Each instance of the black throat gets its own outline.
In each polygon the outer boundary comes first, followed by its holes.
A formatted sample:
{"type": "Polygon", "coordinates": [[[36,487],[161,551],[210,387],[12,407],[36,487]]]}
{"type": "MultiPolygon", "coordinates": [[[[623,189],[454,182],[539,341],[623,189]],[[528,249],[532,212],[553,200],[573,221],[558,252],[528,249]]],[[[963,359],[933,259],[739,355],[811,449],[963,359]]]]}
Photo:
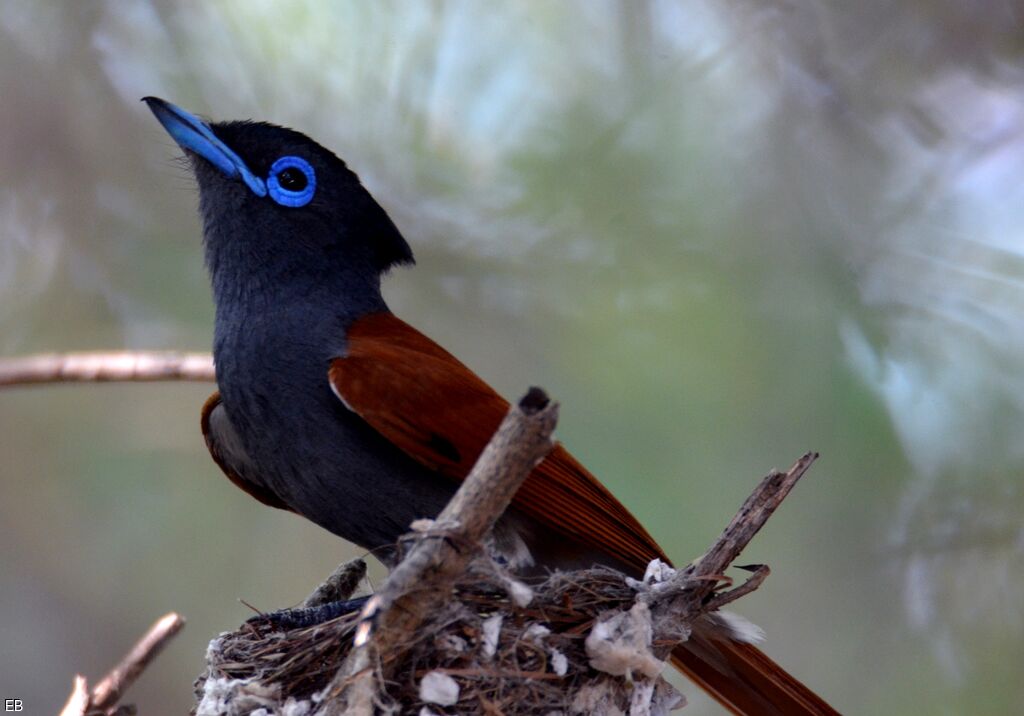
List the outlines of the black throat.
{"type": "Polygon", "coordinates": [[[344,354],[346,328],[363,315],[388,310],[380,292],[380,272],[356,255],[338,256],[337,242],[319,242],[278,229],[272,238],[247,236],[253,227],[235,213],[219,211],[212,216],[205,212],[205,247],[216,310],[214,350],[218,384],[232,420],[243,408],[251,413],[254,404],[275,414],[286,410],[303,410],[305,401],[336,401],[329,389],[327,374],[331,359],[344,354]]]}

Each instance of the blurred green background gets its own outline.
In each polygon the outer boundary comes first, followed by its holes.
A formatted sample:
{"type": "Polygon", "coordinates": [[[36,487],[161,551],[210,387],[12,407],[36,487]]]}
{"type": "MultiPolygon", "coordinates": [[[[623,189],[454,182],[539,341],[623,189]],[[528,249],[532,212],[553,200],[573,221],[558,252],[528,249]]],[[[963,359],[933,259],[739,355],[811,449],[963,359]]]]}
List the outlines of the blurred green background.
{"type": "MultiPolygon", "coordinates": [[[[391,276],[386,291],[394,311],[448,347],[508,396],[542,384],[564,404],[559,437],[636,512],[676,560],[692,559],[712,540],[762,474],[813,448],[823,457],[742,559],[771,564],[773,576],[738,608],[768,631],[766,650],[848,714],[1017,714],[1024,704],[1023,586],[1024,342],[1024,58],[1020,2],[929,0],[905,2],[430,2],[56,2],[4,0],[0,13],[0,355],[96,348],[208,348],[212,318],[192,183],[170,140],[138,99],[152,93],[218,119],[253,117],[296,127],[337,151],[363,178],[414,246],[420,265],[391,276]]],[[[296,517],[265,508],[233,487],[209,459],[198,431],[198,411],[210,387],[181,384],[18,389],[0,392],[0,698],[21,698],[30,714],[56,712],[78,671],[96,680],[156,616],[178,609],[190,624],[130,693],[145,714],[186,711],[207,640],[251,615],[239,597],[264,610],[296,603],[337,563],[359,552],[296,517]]],[[[689,686],[690,714],[718,713],[689,686]]]]}

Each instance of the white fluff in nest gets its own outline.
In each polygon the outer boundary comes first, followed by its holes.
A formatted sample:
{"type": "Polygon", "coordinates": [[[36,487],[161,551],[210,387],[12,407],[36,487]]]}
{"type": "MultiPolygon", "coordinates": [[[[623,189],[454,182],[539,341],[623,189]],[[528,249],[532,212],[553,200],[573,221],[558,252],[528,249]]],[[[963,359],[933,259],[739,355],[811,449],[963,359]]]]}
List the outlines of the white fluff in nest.
{"type": "Polygon", "coordinates": [[[437,704],[443,706],[451,706],[458,702],[460,688],[457,682],[450,676],[439,671],[432,671],[425,674],[420,683],[419,692],[420,699],[425,702],[437,704]]]}
{"type": "Polygon", "coordinates": [[[565,676],[568,671],[568,660],[564,653],[556,649],[552,649],[550,653],[550,664],[553,672],[559,676],[565,676]]]}
{"type": "Polygon", "coordinates": [[[644,680],[635,684],[630,696],[628,716],[667,716],[670,712],[686,705],[686,698],[667,682],[662,679],[655,680],[644,680]]]}
{"type": "Polygon", "coordinates": [[[530,604],[534,597],[533,591],[529,586],[524,583],[514,579],[509,579],[505,584],[506,589],[510,598],[517,607],[524,608],[530,604]]]}
{"type": "Polygon", "coordinates": [[[668,581],[676,575],[677,571],[668,564],[655,557],[647,566],[644,576],[643,581],[648,584],[654,584],[668,581]]]}
{"type": "Polygon", "coordinates": [[[278,685],[265,686],[254,679],[233,679],[223,678],[209,678],[204,682],[200,700],[196,707],[196,716],[221,716],[225,714],[250,714],[262,708],[269,713],[274,712],[280,698],[280,689],[278,685]]]}
{"type": "Polygon", "coordinates": [[[533,623],[521,634],[524,640],[533,642],[537,644],[541,644],[544,638],[551,634],[550,628],[538,623],[533,623]]]}
{"type": "Polygon", "coordinates": [[[481,650],[484,657],[490,660],[494,656],[497,650],[503,619],[502,614],[496,614],[483,621],[482,626],[482,641],[481,650]]]}
{"type": "Polygon", "coordinates": [[[652,632],[649,608],[643,603],[637,603],[627,612],[618,612],[611,617],[597,622],[585,642],[586,653],[593,668],[613,675],[630,677],[635,673],[651,678],[658,676],[664,668],[664,662],[654,657],[650,650],[652,632]]]}
{"type": "Polygon", "coordinates": [[[465,653],[468,647],[466,640],[454,634],[443,634],[435,642],[438,650],[448,654],[458,654],[465,653]]]}
{"type": "Polygon", "coordinates": [[[310,701],[298,701],[290,697],[286,701],[281,712],[282,716],[307,716],[313,707],[310,701]]]}
{"type": "Polygon", "coordinates": [[[590,716],[625,716],[624,712],[615,705],[616,697],[614,689],[606,682],[600,683],[588,683],[578,690],[573,699],[570,710],[574,714],[586,714],[590,716]]]}
{"type": "Polygon", "coordinates": [[[637,580],[630,577],[626,577],[626,582],[629,587],[637,591],[646,591],[649,587],[669,581],[676,575],[677,571],[672,567],[656,557],[648,563],[642,580],[637,580]]]}
{"type": "Polygon", "coordinates": [[[686,705],[686,699],[667,682],[662,679],[652,680],[644,679],[634,683],[629,693],[628,706],[626,711],[619,707],[622,695],[621,685],[612,680],[605,679],[600,681],[585,684],[575,695],[570,708],[570,713],[574,715],[599,716],[668,716],[669,712],[686,705]]]}

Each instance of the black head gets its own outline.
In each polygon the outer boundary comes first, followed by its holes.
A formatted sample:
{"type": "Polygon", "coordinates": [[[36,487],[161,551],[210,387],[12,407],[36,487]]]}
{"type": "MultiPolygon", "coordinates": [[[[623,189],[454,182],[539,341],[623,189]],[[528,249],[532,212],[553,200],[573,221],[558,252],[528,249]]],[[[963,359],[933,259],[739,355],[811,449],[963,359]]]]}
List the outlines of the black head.
{"type": "Polygon", "coordinates": [[[394,265],[413,262],[411,250],[399,231],[345,163],[325,148],[299,132],[263,122],[241,121],[208,123],[163,100],[149,96],[143,100],[191,160],[199,188],[207,258],[218,303],[253,297],[274,301],[282,295],[307,295],[316,287],[334,290],[338,300],[358,301],[362,292],[379,293],[380,275],[394,265]]]}

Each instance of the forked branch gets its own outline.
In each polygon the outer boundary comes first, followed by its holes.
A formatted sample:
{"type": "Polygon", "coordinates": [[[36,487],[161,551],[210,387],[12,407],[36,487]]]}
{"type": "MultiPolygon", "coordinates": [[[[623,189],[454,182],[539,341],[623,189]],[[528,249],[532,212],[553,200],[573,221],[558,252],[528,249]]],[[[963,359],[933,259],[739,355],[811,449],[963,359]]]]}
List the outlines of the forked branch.
{"type": "Polygon", "coordinates": [[[134,713],[133,707],[118,706],[123,695],[172,638],[183,628],[185,621],[180,615],[172,612],[157,620],[143,636],[111,671],[90,691],[84,677],[76,675],[71,695],[60,716],[113,716],[123,713],[134,713]]]}

